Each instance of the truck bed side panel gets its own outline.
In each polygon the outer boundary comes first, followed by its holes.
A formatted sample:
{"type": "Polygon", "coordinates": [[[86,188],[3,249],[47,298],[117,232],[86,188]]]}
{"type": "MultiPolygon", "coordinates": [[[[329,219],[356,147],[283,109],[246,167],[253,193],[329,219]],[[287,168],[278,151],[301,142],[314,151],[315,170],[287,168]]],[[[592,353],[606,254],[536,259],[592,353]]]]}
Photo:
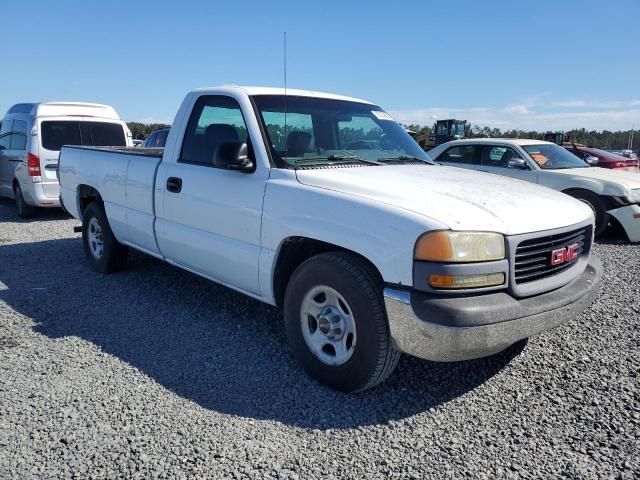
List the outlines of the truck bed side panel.
{"type": "Polygon", "coordinates": [[[128,237],[125,211],[126,197],[126,177],[130,155],[110,153],[94,149],[63,147],[60,157],[60,180],[63,203],[76,218],[81,219],[81,215],[79,207],[78,186],[83,185],[92,187],[99,192],[103,200],[112,231],[119,240],[128,237]]]}
{"type": "Polygon", "coordinates": [[[160,254],[155,240],[153,192],[156,170],[161,160],[159,156],[141,155],[132,152],[93,148],[64,147],[61,155],[60,166],[60,174],[64,204],[76,218],[81,219],[78,202],[78,185],[87,185],[98,191],[103,201],[111,229],[119,241],[152,253],[160,254]]]}

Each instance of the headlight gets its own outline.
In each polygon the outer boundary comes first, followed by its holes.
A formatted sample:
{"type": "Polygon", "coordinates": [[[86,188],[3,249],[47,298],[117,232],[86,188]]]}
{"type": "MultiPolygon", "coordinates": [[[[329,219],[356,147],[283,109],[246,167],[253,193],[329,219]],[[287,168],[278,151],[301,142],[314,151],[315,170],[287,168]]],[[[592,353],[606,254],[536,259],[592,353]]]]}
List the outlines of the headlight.
{"type": "Polygon", "coordinates": [[[500,260],[505,258],[505,241],[503,235],[497,233],[479,232],[438,231],[425,233],[416,242],[414,255],[417,260],[440,262],[478,262],[500,260]]]}

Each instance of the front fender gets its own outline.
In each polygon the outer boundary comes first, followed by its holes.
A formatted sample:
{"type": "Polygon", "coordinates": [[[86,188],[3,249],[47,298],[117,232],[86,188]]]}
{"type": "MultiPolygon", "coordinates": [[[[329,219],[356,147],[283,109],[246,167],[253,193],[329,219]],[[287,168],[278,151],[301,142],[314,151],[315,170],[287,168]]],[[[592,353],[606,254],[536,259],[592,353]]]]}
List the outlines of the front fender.
{"type": "Polygon", "coordinates": [[[544,173],[540,176],[540,183],[546,186],[562,191],[578,189],[587,190],[599,195],[608,196],[625,196],[629,193],[626,188],[619,184],[611,181],[563,174],[558,175],[554,174],[544,173]]]}
{"type": "Polygon", "coordinates": [[[289,237],[305,237],[333,244],[354,252],[366,258],[375,265],[385,282],[408,286],[412,286],[413,268],[413,251],[416,240],[425,231],[448,228],[448,226],[427,217],[395,207],[346,194],[303,185],[295,181],[271,180],[267,186],[264,203],[262,233],[261,276],[261,288],[263,292],[272,292],[271,284],[275,262],[282,243],[289,237]]]}

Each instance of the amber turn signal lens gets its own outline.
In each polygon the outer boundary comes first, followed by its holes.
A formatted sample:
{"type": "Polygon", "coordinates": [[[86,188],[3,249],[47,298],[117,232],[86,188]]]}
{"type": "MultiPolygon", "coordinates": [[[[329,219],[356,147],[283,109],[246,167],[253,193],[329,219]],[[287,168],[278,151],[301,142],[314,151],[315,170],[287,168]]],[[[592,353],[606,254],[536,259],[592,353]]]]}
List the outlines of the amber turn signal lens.
{"type": "Polygon", "coordinates": [[[489,274],[467,275],[454,275],[432,274],[428,276],[428,283],[432,288],[443,289],[455,289],[478,288],[503,285],[505,282],[505,273],[491,273],[489,274]]]}
{"type": "Polygon", "coordinates": [[[452,288],[454,281],[454,277],[450,275],[432,274],[428,278],[429,285],[433,288],[452,288]]]}

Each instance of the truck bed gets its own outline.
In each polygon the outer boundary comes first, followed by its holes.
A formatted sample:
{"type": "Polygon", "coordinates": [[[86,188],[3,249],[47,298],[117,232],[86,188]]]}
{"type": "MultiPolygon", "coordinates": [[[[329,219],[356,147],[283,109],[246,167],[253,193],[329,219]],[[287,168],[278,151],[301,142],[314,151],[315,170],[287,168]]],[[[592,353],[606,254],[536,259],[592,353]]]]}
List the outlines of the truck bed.
{"type": "Polygon", "coordinates": [[[64,146],[61,150],[59,168],[62,201],[69,212],[77,218],[82,218],[78,197],[82,190],[90,187],[100,192],[113,232],[121,243],[137,245],[149,253],[154,254],[158,253],[154,235],[154,188],[157,169],[162,159],[163,148],[105,147],[64,146]]]}

